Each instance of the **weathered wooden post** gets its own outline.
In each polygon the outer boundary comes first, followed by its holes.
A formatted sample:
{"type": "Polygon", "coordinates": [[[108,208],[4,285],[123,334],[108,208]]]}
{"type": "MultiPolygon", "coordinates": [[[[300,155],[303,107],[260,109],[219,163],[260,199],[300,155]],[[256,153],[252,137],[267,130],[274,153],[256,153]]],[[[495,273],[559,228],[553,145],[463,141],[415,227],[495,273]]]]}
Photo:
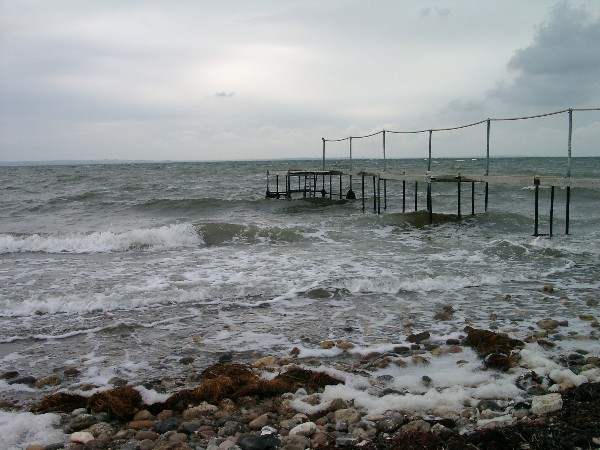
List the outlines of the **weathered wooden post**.
{"type": "MultiPolygon", "coordinates": [[[[491,122],[489,118],[487,120],[487,138],[486,143],[487,141],[486,148],[486,170],[485,175],[488,176],[489,174],[489,170],[490,148],[490,126],[491,122]]],[[[487,212],[488,208],[488,183],[486,180],[485,187],[485,192],[484,211],[487,212]]]]}
{"type": "MultiPolygon", "coordinates": [[[[567,177],[570,183],[571,171],[571,154],[572,132],[572,125],[573,127],[572,114],[573,110],[569,108],[568,113],[568,124],[569,122],[568,131],[568,154],[567,173],[567,177]]],[[[568,235],[569,234],[570,204],[570,191],[571,187],[569,183],[566,189],[566,204],[565,223],[565,234],[568,235]]]]}

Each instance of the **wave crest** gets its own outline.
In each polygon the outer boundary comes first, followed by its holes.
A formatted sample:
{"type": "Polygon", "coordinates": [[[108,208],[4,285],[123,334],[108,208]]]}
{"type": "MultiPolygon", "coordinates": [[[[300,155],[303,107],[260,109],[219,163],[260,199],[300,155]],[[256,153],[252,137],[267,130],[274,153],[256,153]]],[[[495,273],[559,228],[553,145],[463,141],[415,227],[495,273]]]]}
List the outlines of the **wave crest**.
{"type": "Polygon", "coordinates": [[[86,233],[14,235],[10,234],[0,234],[0,254],[27,252],[54,253],[97,253],[120,252],[134,250],[142,250],[158,248],[163,249],[203,245],[202,239],[191,224],[173,224],[157,228],[137,229],[120,232],[106,231],[86,233]]]}

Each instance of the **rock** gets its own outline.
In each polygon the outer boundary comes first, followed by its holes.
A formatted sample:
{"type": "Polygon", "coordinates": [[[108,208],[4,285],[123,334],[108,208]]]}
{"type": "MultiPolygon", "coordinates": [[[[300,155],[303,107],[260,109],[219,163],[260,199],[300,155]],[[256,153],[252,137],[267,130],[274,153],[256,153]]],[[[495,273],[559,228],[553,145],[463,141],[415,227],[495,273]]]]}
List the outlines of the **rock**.
{"type": "Polygon", "coordinates": [[[394,414],[394,415],[386,417],[379,421],[377,423],[376,427],[378,431],[385,433],[392,433],[402,426],[404,419],[400,414],[394,414]]]}
{"type": "Polygon", "coordinates": [[[150,440],[155,441],[160,435],[154,431],[148,430],[140,430],[142,431],[138,431],[135,435],[134,438],[141,441],[144,440],[150,440]]]}
{"type": "Polygon", "coordinates": [[[85,413],[76,416],[68,423],[67,429],[73,432],[80,431],[90,427],[97,422],[96,416],[89,414],[85,413]]]}
{"type": "Polygon", "coordinates": [[[348,405],[346,401],[340,398],[335,398],[337,399],[332,400],[330,404],[329,409],[331,411],[336,411],[342,409],[347,409],[348,405]]]}
{"type": "Polygon", "coordinates": [[[450,319],[453,315],[455,311],[453,307],[450,305],[445,305],[442,309],[442,310],[437,312],[433,317],[434,320],[446,320],[450,319]]]}
{"type": "Polygon", "coordinates": [[[144,420],[142,421],[132,421],[126,424],[126,427],[135,430],[148,429],[153,428],[156,422],[152,420],[144,420]]]}
{"type": "Polygon", "coordinates": [[[349,424],[356,423],[360,421],[362,416],[356,409],[352,408],[342,409],[335,411],[334,416],[334,420],[339,423],[344,423],[349,424]]]}
{"type": "Polygon", "coordinates": [[[264,450],[274,448],[276,448],[281,442],[277,437],[271,434],[258,436],[252,434],[246,433],[240,435],[237,440],[236,444],[243,450],[264,450]]]}
{"type": "Polygon", "coordinates": [[[429,423],[422,420],[414,420],[401,427],[401,430],[403,433],[408,432],[415,432],[428,433],[432,427],[429,423]]]}
{"type": "Polygon", "coordinates": [[[151,411],[145,410],[140,410],[134,414],[133,419],[134,421],[145,420],[156,420],[156,417],[149,412],[151,411]]]}
{"type": "Polygon", "coordinates": [[[330,349],[334,347],[335,346],[335,342],[331,341],[325,341],[320,344],[321,348],[326,349],[330,349]]]}
{"type": "Polygon", "coordinates": [[[190,420],[202,417],[208,414],[216,413],[219,409],[217,406],[204,402],[199,405],[195,407],[185,410],[182,414],[182,420],[190,420]]]}
{"type": "Polygon", "coordinates": [[[33,444],[35,445],[29,445],[24,449],[27,450],[45,450],[45,446],[43,445],[37,445],[33,444]]]}
{"type": "Polygon", "coordinates": [[[106,422],[100,422],[92,425],[86,430],[93,434],[95,438],[106,437],[112,437],[115,433],[113,426],[106,422]]]}
{"type": "Polygon", "coordinates": [[[188,435],[184,433],[179,432],[175,432],[177,433],[170,434],[168,440],[171,442],[186,442],[188,439],[188,435]]]}
{"type": "Polygon", "coordinates": [[[69,378],[74,378],[80,375],[82,373],[76,368],[68,368],[63,371],[63,375],[69,378]]]}
{"type": "Polygon", "coordinates": [[[154,430],[158,433],[163,434],[169,431],[176,430],[180,423],[180,419],[176,417],[171,417],[163,421],[155,422],[152,421],[154,430]]]}
{"type": "Polygon", "coordinates": [[[554,289],[553,285],[547,284],[548,285],[544,285],[541,292],[550,293],[554,292],[554,289]]]}
{"type": "Polygon", "coordinates": [[[18,377],[9,379],[8,383],[9,385],[20,384],[29,385],[27,386],[33,387],[35,384],[37,380],[35,377],[31,376],[24,376],[22,377],[18,377]]]}
{"type": "Polygon", "coordinates": [[[550,318],[546,318],[537,322],[538,327],[545,330],[549,330],[557,328],[559,325],[559,321],[550,318]]]}
{"type": "Polygon", "coordinates": [[[187,356],[180,358],[179,363],[185,365],[189,365],[194,362],[195,358],[191,356],[187,356]]]}
{"type": "Polygon", "coordinates": [[[39,389],[41,389],[48,386],[56,386],[62,383],[61,377],[56,374],[52,374],[47,376],[46,376],[39,379],[35,382],[35,387],[39,389]]]}
{"type": "Polygon", "coordinates": [[[258,368],[262,368],[270,366],[276,365],[278,359],[273,356],[266,356],[264,357],[259,359],[253,363],[252,364],[253,367],[258,368]]]}
{"type": "Polygon", "coordinates": [[[336,438],[336,445],[340,446],[341,447],[349,447],[356,446],[360,441],[360,439],[356,436],[351,435],[347,434],[339,434],[336,438]]]}
{"type": "Polygon", "coordinates": [[[434,434],[439,435],[445,433],[449,431],[447,427],[446,427],[440,423],[436,423],[431,427],[430,432],[434,434]]]}
{"type": "Polygon", "coordinates": [[[73,433],[70,435],[70,441],[72,442],[84,444],[89,441],[93,440],[94,436],[89,432],[82,431],[78,431],[73,433]]]}
{"type": "Polygon", "coordinates": [[[19,373],[18,371],[9,371],[5,372],[0,375],[0,379],[9,380],[18,377],[19,373]]]}
{"type": "Polygon", "coordinates": [[[430,338],[430,333],[427,331],[422,331],[424,332],[409,335],[406,339],[407,342],[414,343],[419,343],[430,338]]]}
{"type": "Polygon", "coordinates": [[[229,363],[233,361],[233,355],[230,353],[225,353],[221,355],[218,360],[219,363],[229,363]]]}
{"type": "Polygon", "coordinates": [[[317,428],[316,424],[313,422],[306,422],[296,426],[290,430],[289,435],[298,435],[303,436],[310,437],[316,432],[317,428]]]}
{"type": "Polygon", "coordinates": [[[411,358],[412,363],[416,365],[429,365],[430,363],[428,359],[420,355],[412,355],[411,358]]]}
{"type": "Polygon", "coordinates": [[[591,307],[592,306],[596,306],[598,305],[598,301],[594,299],[587,299],[585,303],[586,303],[586,305],[591,307]]]}
{"type": "Polygon", "coordinates": [[[225,422],[225,423],[219,430],[218,435],[221,436],[227,437],[228,436],[233,436],[237,433],[243,431],[244,427],[243,424],[240,423],[236,421],[231,421],[232,420],[225,422]]]}
{"type": "Polygon", "coordinates": [[[344,350],[348,350],[354,348],[354,344],[345,341],[341,341],[337,343],[336,342],[336,347],[344,350]]]}
{"type": "Polygon", "coordinates": [[[261,429],[268,424],[269,419],[268,414],[264,414],[260,416],[251,421],[248,425],[252,430],[257,430],[261,429]]]}
{"type": "Polygon", "coordinates": [[[557,393],[550,394],[542,395],[533,397],[532,401],[531,410],[533,414],[540,415],[555,411],[562,409],[562,404],[563,404],[561,395],[557,393]]]}
{"type": "Polygon", "coordinates": [[[596,321],[596,317],[590,314],[581,314],[580,316],[579,314],[579,319],[585,321],[592,321],[590,322],[596,321]]]}
{"type": "Polygon", "coordinates": [[[197,419],[195,420],[182,422],[177,430],[183,432],[189,435],[196,433],[198,429],[202,426],[202,421],[201,421],[197,419]]]}
{"type": "Polygon", "coordinates": [[[317,432],[312,436],[311,443],[312,448],[314,448],[325,447],[328,443],[327,435],[326,434],[321,432],[317,432]]]}
{"type": "Polygon", "coordinates": [[[111,377],[113,378],[109,379],[108,383],[113,385],[114,386],[119,387],[126,386],[128,382],[128,381],[120,377],[111,377]]]}
{"type": "Polygon", "coordinates": [[[299,435],[289,435],[282,438],[281,441],[284,449],[289,450],[303,450],[310,447],[310,439],[307,437],[299,435]]]}
{"type": "Polygon", "coordinates": [[[556,345],[556,344],[547,340],[543,339],[539,339],[537,342],[538,345],[546,349],[554,348],[556,345]]]}

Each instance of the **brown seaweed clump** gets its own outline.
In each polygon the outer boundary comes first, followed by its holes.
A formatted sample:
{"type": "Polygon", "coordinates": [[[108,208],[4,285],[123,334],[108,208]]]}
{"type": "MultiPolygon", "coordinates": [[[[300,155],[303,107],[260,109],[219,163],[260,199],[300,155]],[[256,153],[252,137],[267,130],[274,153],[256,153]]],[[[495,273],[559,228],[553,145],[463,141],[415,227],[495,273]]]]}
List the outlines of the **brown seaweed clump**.
{"type": "Polygon", "coordinates": [[[142,399],[140,393],[131,386],[121,386],[110,390],[97,393],[93,395],[89,398],[88,405],[92,412],[96,413],[101,412],[106,412],[115,417],[122,419],[128,418],[141,408],[142,404],[142,399]]]}
{"type": "Polygon", "coordinates": [[[88,402],[88,398],[77,394],[73,394],[62,392],[57,392],[46,396],[37,404],[32,407],[31,411],[35,413],[42,414],[52,412],[66,412],[70,413],[76,409],[87,407],[88,402]]]}
{"type": "Polygon", "coordinates": [[[309,390],[314,391],[327,385],[335,385],[343,383],[343,381],[322,372],[317,372],[297,367],[292,367],[285,372],[276,376],[273,380],[283,380],[292,384],[296,387],[302,386],[309,390]]]}
{"type": "Polygon", "coordinates": [[[515,365],[515,360],[511,353],[514,350],[524,347],[524,342],[520,340],[511,338],[505,333],[496,333],[488,330],[476,329],[468,326],[464,330],[468,333],[462,344],[470,347],[477,353],[479,357],[484,358],[484,365],[489,368],[506,371],[515,365]]]}

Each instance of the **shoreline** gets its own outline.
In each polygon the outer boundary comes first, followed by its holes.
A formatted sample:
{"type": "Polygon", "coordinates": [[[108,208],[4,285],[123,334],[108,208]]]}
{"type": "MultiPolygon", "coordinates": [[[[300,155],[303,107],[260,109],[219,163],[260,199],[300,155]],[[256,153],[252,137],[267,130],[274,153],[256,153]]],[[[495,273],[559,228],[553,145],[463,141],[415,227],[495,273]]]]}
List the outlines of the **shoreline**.
{"type": "MultiPolygon", "coordinates": [[[[310,366],[295,347],[288,358],[263,357],[250,364],[233,362],[229,355],[200,373],[190,376],[188,387],[161,394],[150,385],[130,386],[125,379],[114,379],[110,386],[90,386],[91,391],[60,389],[52,393],[40,391],[32,410],[40,417],[50,412],[55,423],[51,428],[66,431],[62,442],[45,442],[43,446],[27,446],[29,450],[117,448],[122,449],[232,449],[276,448],[291,449],[302,448],[464,448],[467,444],[489,448],[593,448],[600,445],[600,385],[596,377],[600,360],[597,356],[567,355],[557,358],[563,367],[542,375],[530,369],[523,371],[525,343],[502,333],[466,327],[463,340],[449,340],[442,346],[427,346],[428,332],[408,335],[407,346],[398,346],[392,352],[361,355],[354,372],[368,372],[369,385],[359,387],[371,396],[351,398],[358,391],[352,391],[350,377],[356,375],[323,366],[310,366]],[[423,392],[401,392],[384,386],[390,375],[377,375],[385,366],[427,365],[430,358],[449,358],[466,351],[474,351],[480,359],[481,370],[502,373],[521,370],[515,381],[522,395],[512,398],[483,399],[453,409],[441,404],[423,411],[398,407],[392,401],[410,400],[416,406],[435,395],[436,389],[424,389],[433,382],[429,376],[422,376],[423,392]],[[391,406],[386,410],[378,410],[382,404],[391,406]]],[[[49,389],[60,377],[55,374],[29,382],[40,389],[49,389]]],[[[0,408],[18,414],[28,414],[18,404],[2,401],[0,408]]],[[[341,348],[352,345],[341,341],[321,344],[341,348]]],[[[20,374],[3,373],[0,378],[16,380],[20,374]]],[[[76,368],[69,375],[77,377],[76,368]]]]}

